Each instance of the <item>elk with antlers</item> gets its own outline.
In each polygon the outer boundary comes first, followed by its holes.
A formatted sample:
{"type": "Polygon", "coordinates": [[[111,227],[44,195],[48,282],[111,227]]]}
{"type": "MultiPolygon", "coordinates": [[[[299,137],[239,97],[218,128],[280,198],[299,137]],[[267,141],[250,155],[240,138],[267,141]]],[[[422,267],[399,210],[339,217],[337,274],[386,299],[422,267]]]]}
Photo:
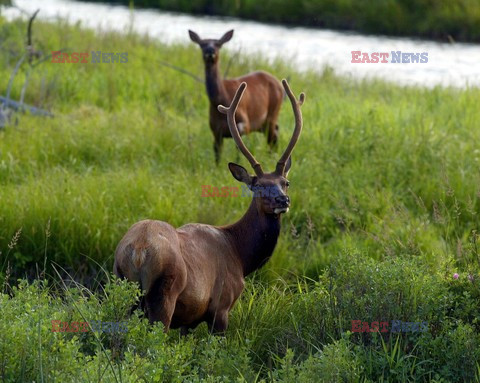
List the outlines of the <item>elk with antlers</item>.
{"type": "Polygon", "coordinates": [[[291,140],[272,173],[264,173],[261,166],[243,143],[235,121],[235,112],[247,86],[245,82],[240,85],[229,108],[218,106],[219,111],[226,114],[231,133],[238,147],[251,164],[256,175],[252,176],[240,165],[229,163],[229,168],[234,178],[245,183],[252,189],[260,191],[255,194],[248,210],[240,220],[233,224],[219,227],[203,224],[188,224],[176,229],[167,223],[153,220],[144,220],[133,225],[120,242],[115,252],[114,273],[118,276],[139,283],[145,294],[144,300],[145,310],[150,322],[162,321],[166,330],[180,327],[183,334],[205,320],[212,332],[223,332],[227,328],[229,312],[244,288],[244,277],[263,266],[273,253],[280,231],[280,216],[288,211],[290,202],[287,192],[289,183],[286,177],[291,166],[291,154],[302,130],[302,118],[300,107],[305,99],[302,92],[298,102],[284,79],[283,85],[292,105],[295,117],[295,128],[291,140]]]}
{"type": "Polygon", "coordinates": [[[202,39],[194,32],[189,30],[190,39],[201,47],[205,68],[206,88],[210,103],[209,116],[210,127],[214,136],[214,149],[216,162],[219,162],[224,137],[232,137],[225,116],[218,109],[218,105],[229,105],[237,89],[242,82],[248,83],[248,89],[244,95],[242,101],[237,110],[236,119],[240,135],[249,133],[253,131],[268,131],[267,140],[272,147],[277,141],[279,128],[277,124],[278,115],[282,104],[284,92],[280,83],[273,75],[263,71],[258,71],[233,79],[222,79],[219,72],[219,52],[221,47],[233,37],[233,30],[225,33],[221,39],[202,39]]]}

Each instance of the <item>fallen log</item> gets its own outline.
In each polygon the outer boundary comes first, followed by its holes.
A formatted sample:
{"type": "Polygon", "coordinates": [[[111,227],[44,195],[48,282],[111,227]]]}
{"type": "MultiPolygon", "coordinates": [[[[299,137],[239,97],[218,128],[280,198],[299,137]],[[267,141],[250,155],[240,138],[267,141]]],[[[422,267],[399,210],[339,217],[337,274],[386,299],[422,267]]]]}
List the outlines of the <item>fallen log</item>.
{"type": "Polygon", "coordinates": [[[33,115],[45,116],[49,117],[53,117],[52,113],[46,110],[42,109],[12,100],[2,96],[0,96],[0,103],[6,107],[10,108],[16,111],[20,111],[23,112],[27,111],[33,115]]]}

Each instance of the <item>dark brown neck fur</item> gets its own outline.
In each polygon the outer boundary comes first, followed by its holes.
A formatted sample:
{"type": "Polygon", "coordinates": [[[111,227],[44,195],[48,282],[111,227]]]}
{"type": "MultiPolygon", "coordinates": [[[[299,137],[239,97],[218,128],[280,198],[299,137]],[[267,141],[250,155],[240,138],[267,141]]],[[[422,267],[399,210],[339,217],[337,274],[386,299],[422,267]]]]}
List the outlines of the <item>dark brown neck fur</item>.
{"type": "Polygon", "coordinates": [[[227,99],[226,95],[226,91],[224,86],[223,81],[220,76],[218,67],[218,60],[216,64],[210,63],[205,63],[205,70],[206,86],[207,94],[212,105],[216,109],[219,104],[227,104],[231,101],[227,99]]]}
{"type": "Polygon", "coordinates": [[[229,236],[234,244],[236,252],[243,266],[243,274],[245,276],[262,267],[270,258],[275,248],[280,232],[280,215],[267,215],[259,212],[254,199],[244,216],[234,224],[223,227],[223,229],[229,236]]]}

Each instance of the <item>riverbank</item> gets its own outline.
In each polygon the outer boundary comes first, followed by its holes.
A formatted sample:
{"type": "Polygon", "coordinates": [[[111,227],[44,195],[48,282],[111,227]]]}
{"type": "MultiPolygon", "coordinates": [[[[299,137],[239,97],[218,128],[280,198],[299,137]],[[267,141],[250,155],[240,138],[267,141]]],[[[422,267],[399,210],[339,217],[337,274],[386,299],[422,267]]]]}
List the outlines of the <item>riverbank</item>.
{"type": "Polygon", "coordinates": [[[270,23],[354,31],[369,34],[399,36],[418,37],[444,41],[456,40],[480,43],[480,2],[471,0],[434,1],[415,1],[401,0],[385,1],[381,0],[367,1],[348,0],[344,1],[319,0],[315,1],[282,0],[268,1],[246,0],[239,1],[217,0],[194,0],[190,1],[148,0],[87,0],[114,3],[133,4],[137,7],[145,7],[201,15],[210,15],[229,16],[270,23]]]}
{"type": "MultiPolygon", "coordinates": [[[[354,80],[369,79],[378,79],[402,85],[415,85],[432,88],[437,86],[461,88],[480,87],[480,50],[475,44],[459,43],[453,44],[411,39],[364,35],[300,27],[292,28],[230,18],[214,17],[199,17],[155,10],[131,10],[125,6],[111,6],[101,3],[59,0],[43,0],[37,20],[51,21],[57,19],[66,20],[73,25],[79,22],[83,27],[103,31],[112,31],[145,35],[164,44],[182,44],[190,47],[194,46],[188,36],[187,29],[192,29],[205,38],[214,38],[223,35],[228,29],[235,29],[234,37],[221,50],[230,54],[255,57],[260,56],[268,62],[285,61],[298,72],[314,72],[320,75],[326,67],[332,69],[337,76],[354,80]],[[378,52],[389,55],[388,63],[352,63],[352,55],[354,51],[366,53],[378,52]],[[393,63],[393,56],[400,53],[428,56],[428,62],[393,63]]],[[[4,8],[4,15],[9,21],[33,13],[38,9],[36,4],[25,0],[15,0],[22,12],[14,8],[4,8]]],[[[175,59],[171,58],[168,62],[175,63],[175,59]]],[[[229,65],[224,60],[222,65],[229,65]]]]}

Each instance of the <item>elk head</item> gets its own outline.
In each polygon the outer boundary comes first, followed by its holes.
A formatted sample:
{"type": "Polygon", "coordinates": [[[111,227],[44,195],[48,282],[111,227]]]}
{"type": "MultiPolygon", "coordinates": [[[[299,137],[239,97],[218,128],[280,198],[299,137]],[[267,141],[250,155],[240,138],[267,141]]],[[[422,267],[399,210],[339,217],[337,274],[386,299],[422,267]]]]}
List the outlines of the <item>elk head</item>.
{"type": "Polygon", "coordinates": [[[234,29],[227,32],[219,39],[201,39],[198,34],[190,30],[189,31],[190,39],[199,45],[202,51],[202,55],[203,59],[206,64],[216,64],[218,60],[219,55],[219,51],[223,44],[229,41],[233,37],[234,29]]]}
{"type": "Polygon", "coordinates": [[[255,172],[255,176],[248,174],[246,169],[239,165],[234,163],[229,163],[229,168],[233,176],[239,181],[244,183],[253,191],[256,198],[257,210],[267,215],[277,215],[288,212],[290,205],[290,200],[287,194],[289,183],[287,176],[291,166],[291,154],[301,132],[303,123],[300,108],[304,101],[305,97],[304,93],[300,94],[299,101],[295,98],[285,78],[282,83],[293,109],[295,118],[295,128],[291,139],[286,149],[277,163],[275,171],[270,173],[264,173],[260,164],[246,147],[242,140],[238,130],[234,116],[240,101],[247,86],[245,82],[240,85],[229,108],[219,105],[218,110],[222,113],[226,114],[229,128],[232,136],[240,150],[250,163],[255,172]]]}

